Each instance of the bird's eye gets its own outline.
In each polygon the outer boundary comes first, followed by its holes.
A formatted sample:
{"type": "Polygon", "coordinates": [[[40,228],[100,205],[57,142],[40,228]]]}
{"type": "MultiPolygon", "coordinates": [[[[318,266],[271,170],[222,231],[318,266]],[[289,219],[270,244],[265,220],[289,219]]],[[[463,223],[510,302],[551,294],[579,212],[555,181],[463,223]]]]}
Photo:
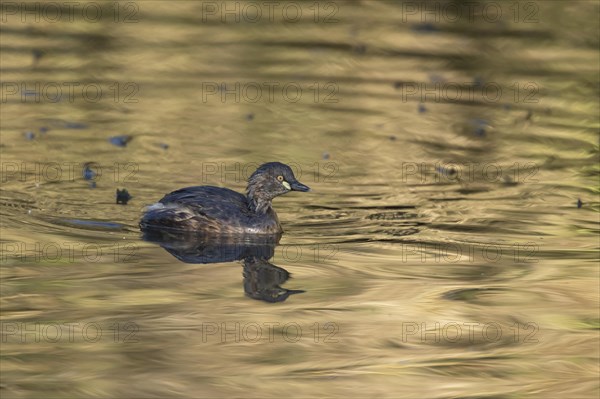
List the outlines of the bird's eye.
{"type": "Polygon", "coordinates": [[[284,176],[280,175],[278,177],[277,175],[277,180],[281,182],[285,179],[282,177],[284,176]]]}

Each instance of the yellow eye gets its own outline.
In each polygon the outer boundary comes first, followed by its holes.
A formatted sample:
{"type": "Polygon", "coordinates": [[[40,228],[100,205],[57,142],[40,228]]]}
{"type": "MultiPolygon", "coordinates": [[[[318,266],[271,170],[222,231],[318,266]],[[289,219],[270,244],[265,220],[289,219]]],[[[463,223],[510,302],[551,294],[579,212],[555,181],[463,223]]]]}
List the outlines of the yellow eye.
{"type": "Polygon", "coordinates": [[[282,175],[278,175],[280,176],[277,176],[277,180],[281,182],[285,179],[284,178],[282,175]]]}

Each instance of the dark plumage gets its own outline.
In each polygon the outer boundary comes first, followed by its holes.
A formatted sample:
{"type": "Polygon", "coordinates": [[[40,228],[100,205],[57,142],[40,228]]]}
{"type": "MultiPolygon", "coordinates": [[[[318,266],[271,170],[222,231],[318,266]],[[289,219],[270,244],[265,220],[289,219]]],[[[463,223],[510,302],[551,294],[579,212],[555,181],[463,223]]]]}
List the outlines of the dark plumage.
{"type": "Polygon", "coordinates": [[[229,189],[210,186],[197,186],[180,189],[164,196],[158,203],[148,207],[140,223],[141,229],[154,228],[165,228],[197,231],[206,233],[225,234],[274,234],[283,232],[276,213],[271,206],[271,202],[275,197],[291,191],[309,191],[309,187],[302,184],[296,179],[290,167],[278,162],[272,162],[261,165],[249,178],[246,196],[229,189]]]}

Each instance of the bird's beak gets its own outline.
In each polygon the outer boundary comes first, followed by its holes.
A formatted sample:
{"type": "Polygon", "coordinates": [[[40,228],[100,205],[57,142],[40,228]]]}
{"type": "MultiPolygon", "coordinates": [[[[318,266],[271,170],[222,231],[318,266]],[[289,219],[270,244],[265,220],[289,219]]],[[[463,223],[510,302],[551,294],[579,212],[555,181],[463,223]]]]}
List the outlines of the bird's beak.
{"type": "Polygon", "coordinates": [[[297,181],[295,181],[290,184],[291,190],[295,191],[306,192],[310,191],[310,188],[307,186],[297,181]]]}

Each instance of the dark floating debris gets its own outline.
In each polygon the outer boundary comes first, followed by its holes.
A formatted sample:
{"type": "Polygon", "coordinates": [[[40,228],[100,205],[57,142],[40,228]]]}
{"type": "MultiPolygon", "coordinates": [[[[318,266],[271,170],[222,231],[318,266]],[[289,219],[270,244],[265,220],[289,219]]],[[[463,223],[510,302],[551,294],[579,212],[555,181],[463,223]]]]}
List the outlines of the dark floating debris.
{"type": "Polygon", "coordinates": [[[514,181],[510,175],[504,175],[503,177],[503,181],[505,185],[510,186],[514,186],[518,184],[518,183],[514,181]]]}
{"type": "Polygon", "coordinates": [[[577,203],[577,207],[578,209],[582,208],[583,204],[583,201],[582,203],[581,199],[578,198],[577,203]]]}
{"type": "Polygon", "coordinates": [[[440,30],[438,27],[433,24],[429,23],[421,23],[412,26],[412,30],[415,32],[422,33],[428,33],[439,32],[440,30]]]}
{"type": "Polygon", "coordinates": [[[164,150],[167,150],[169,147],[169,145],[165,143],[159,143],[158,146],[164,150]]]}
{"type": "Polygon", "coordinates": [[[49,128],[45,127],[40,127],[39,130],[41,134],[44,134],[48,132],[49,130],[49,128]]]}
{"type": "Polygon", "coordinates": [[[525,117],[525,120],[531,120],[532,116],[533,116],[533,112],[532,110],[528,110],[528,111],[525,117]]]}
{"type": "Polygon", "coordinates": [[[395,81],[393,85],[395,89],[399,89],[404,86],[405,83],[400,81],[395,81]]]}
{"type": "Polygon", "coordinates": [[[424,104],[419,104],[418,107],[418,112],[421,113],[425,113],[427,110],[424,104]]]}
{"type": "Polygon", "coordinates": [[[25,138],[28,140],[33,140],[35,137],[35,133],[31,131],[28,131],[24,133],[25,138]]]}
{"type": "Polygon", "coordinates": [[[418,215],[414,213],[403,211],[398,211],[396,212],[380,212],[368,215],[367,218],[371,220],[403,220],[410,219],[418,217],[418,215]]]}
{"type": "Polygon", "coordinates": [[[133,137],[129,135],[122,135],[118,136],[110,137],[109,142],[112,144],[119,147],[125,147],[131,141],[133,137]]]}
{"type": "Polygon", "coordinates": [[[33,48],[32,53],[34,57],[34,58],[39,59],[45,54],[44,51],[43,51],[39,49],[34,49],[33,48]]]}
{"type": "Polygon", "coordinates": [[[92,181],[89,186],[93,189],[97,187],[96,181],[92,181]]]}
{"type": "Polygon", "coordinates": [[[545,160],[543,164],[544,167],[554,167],[553,165],[557,159],[557,157],[553,155],[549,155],[545,160]]]}
{"type": "Polygon", "coordinates": [[[440,166],[436,166],[435,170],[440,174],[449,178],[451,178],[457,174],[457,170],[453,167],[445,168],[447,167],[440,166]]]}
{"type": "Polygon", "coordinates": [[[88,127],[87,124],[78,122],[66,122],[64,126],[69,129],[85,129],[88,127]]]}
{"type": "Polygon", "coordinates": [[[394,135],[390,135],[389,138],[390,141],[396,141],[397,137],[394,135]]]}
{"type": "Polygon", "coordinates": [[[474,126],[475,124],[474,134],[480,137],[482,137],[486,135],[486,127],[488,126],[488,122],[486,120],[480,119],[475,119],[471,120],[471,122],[474,126]]]}
{"type": "Polygon", "coordinates": [[[85,163],[82,171],[82,175],[85,180],[94,180],[97,175],[97,172],[90,167],[94,164],[90,162],[90,163],[85,163]]]}
{"type": "Polygon", "coordinates": [[[247,121],[251,121],[254,120],[255,115],[253,114],[255,113],[250,113],[246,115],[246,119],[247,121]]]}
{"type": "Polygon", "coordinates": [[[39,49],[34,49],[32,50],[33,62],[34,67],[45,54],[45,52],[39,49]]]}
{"type": "Polygon", "coordinates": [[[484,79],[480,76],[476,76],[473,83],[475,88],[480,88],[484,87],[485,83],[484,79]]]}
{"type": "Polygon", "coordinates": [[[132,197],[128,192],[126,189],[121,190],[117,189],[116,192],[116,203],[126,205],[128,202],[132,197]]]}
{"type": "Polygon", "coordinates": [[[330,158],[330,154],[328,152],[324,152],[322,155],[322,159],[325,160],[331,159],[330,158]]]}

